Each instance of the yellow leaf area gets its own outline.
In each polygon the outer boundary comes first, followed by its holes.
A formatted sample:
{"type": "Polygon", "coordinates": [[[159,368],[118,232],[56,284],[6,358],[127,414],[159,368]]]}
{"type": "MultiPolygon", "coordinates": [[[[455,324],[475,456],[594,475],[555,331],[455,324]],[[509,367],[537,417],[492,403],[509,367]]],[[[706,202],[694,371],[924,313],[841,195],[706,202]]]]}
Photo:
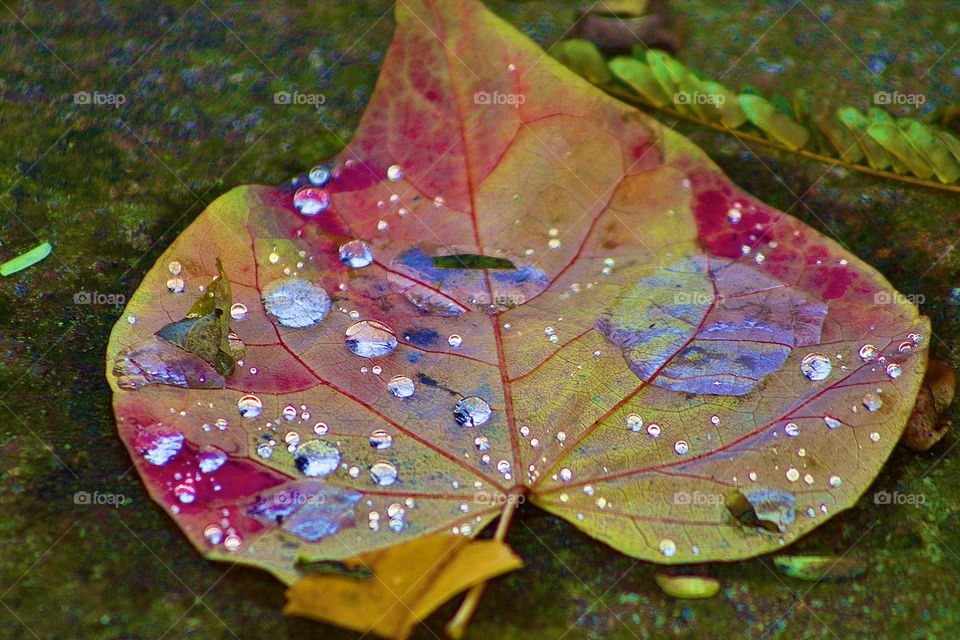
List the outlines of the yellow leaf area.
{"type": "Polygon", "coordinates": [[[373,633],[381,637],[399,640],[407,638],[415,626],[451,597],[465,589],[521,567],[522,562],[505,543],[494,540],[473,541],[465,537],[437,534],[385,549],[359,555],[343,562],[347,567],[368,569],[373,575],[362,580],[343,575],[315,574],[299,579],[286,593],[288,602],[283,612],[288,615],[307,617],[365,633],[373,633]]]}

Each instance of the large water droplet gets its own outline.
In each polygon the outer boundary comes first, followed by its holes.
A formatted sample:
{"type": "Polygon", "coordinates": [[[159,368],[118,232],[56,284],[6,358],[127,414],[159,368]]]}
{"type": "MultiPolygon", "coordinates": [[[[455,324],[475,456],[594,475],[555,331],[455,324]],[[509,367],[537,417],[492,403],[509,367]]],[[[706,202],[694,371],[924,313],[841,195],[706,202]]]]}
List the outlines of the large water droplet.
{"type": "Polygon", "coordinates": [[[204,537],[207,542],[212,545],[218,545],[223,539],[223,530],[218,524],[210,524],[204,529],[203,534],[204,537]]]}
{"type": "Polygon", "coordinates": [[[674,449],[676,454],[681,455],[687,454],[689,450],[689,446],[687,442],[682,440],[675,441],[674,449]]]}
{"type": "Polygon", "coordinates": [[[324,477],[336,471],[341,461],[340,451],[332,444],[325,440],[314,439],[299,446],[294,461],[297,467],[306,477],[324,477]]]}
{"type": "Polygon", "coordinates": [[[399,165],[394,164],[388,167],[387,172],[387,178],[391,181],[395,182],[401,180],[403,176],[402,170],[399,165]]]}
{"type": "Polygon", "coordinates": [[[864,362],[868,362],[876,359],[879,354],[879,351],[875,345],[871,344],[863,344],[859,350],[859,356],[864,362]]]}
{"type": "Polygon", "coordinates": [[[211,473],[217,470],[225,464],[227,460],[227,455],[224,451],[217,447],[212,445],[208,445],[201,448],[197,455],[197,460],[198,466],[203,473],[211,473]]]}
{"type": "Polygon", "coordinates": [[[797,424],[791,422],[784,426],[784,430],[786,434],[790,437],[796,437],[800,435],[800,430],[797,424]]]}
{"type": "Polygon", "coordinates": [[[873,393],[868,393],[863,396],[862,402],[865,408],[870,412],[874,412],[880,409],[883,403],[882,399],[877,395],[873,393]]]}
{"type": "Polygon", "coordinates": [[[244,395],[238,402],[238,410],[241,416],[245,418],[254,418],[259,417],[262,413],[263,406],[261,400],[257,397],[253,395],[244,395]]]}
{"type": "Polygon", "coordinates": [[[166,464],[174,458],[182,448],[184,441],[184,436],[181,432],[160,428],[144,430],[136,436],[136,449],[145,460],[151,464],[159,466],[166,464]]]}
{"type": "Polygon", "coordinates": [[[392,445],[393,439],[391,435],[384,430],[375,430],[370,434],[369,441],[370,446],[378,450],[389,449],[392,445]]]}
{"type": "Polygon", "coordinates": [[[361,240],[351,240],[341,245],[339,249],[339,258],[342,263],[352,268],[361,268],[369,266],[373,261],[373,253],[369,244],[361,240]]]}
{"type": "Polygon", "coordinates": [[[389,486],[395,483],[398,478],[398,473],[397,469],[392,463],[385,461],[379,461],[370,466],[370,476],[375,483],[380,486],[389,486]]]}
{"type": "Polygon", "coordinates": [[[311,169],[308,175],[308,179],[311,185],[318,187],[323,187],[328,183],[331,177],[331,171],[326,165],[318,165],[311,169]]]}
{"type": "Polygon", "coordinates": [[[196,488],[191,484],[181,483],[174,488],[174,494],[178,501],[185,504],[189,504],[194,502],[196,498],[196,488]]]}
{"type": "Polygon", "coordinates": [[[236,303],[231,306],[230,311],[231,318],[235,320],[242,320],[246,318],[248,311],[247,307],[240,303],[236,303]]]}
{"type": "Polygon", "coordinates": [[[819,381],[828,377],[832,369],[832,365],[829,359],[822,354],[814,353],[806,356],[801,363],[801,372],[809,379],[813,381],[819,381]]]}
{"type": "Polygon", "coordinates": [[[638,414],[634,413],[627,416],[626,421],[626,425],[627,429],[633,432],[638,432],[642,430],[643,424],[643,418],[638,414]]]}
{"type": "Polygon", "coordinates": [[[326,291],[320,286],[307,280],[296,278],[281,278],[266,285],[262,292],[262,299],[265,309],[280,325],[293,328],[304,328],[314,326],[325,318],[331,307],[331,301],[326,291]]]}
{"type": "Polygon", "coordinates": [[[346,345],[352,353],[365,358],[375,358],[385,356],[391,353],[398,346],[395,332],[388,326],[375,320],[355,322],[345,332],[346,345]]]}
{"type": "Polygon", "coordinates": [[[323,189],[312,187],[306,187],[297,191],[294,196],[294,206],[303,216],[314,216],[324,211],[329,207],[330,201],[329,194],[323,189]]]}
{"type": "Polygon", "coordinates": [[[458,425],[462,427],[477,427],[487,422],[491,416],[492,412],[488,403],[481,398],[474,396],[466,397],[458,401],[454,409],[454,418],[458,425]]]}
{"type": "Polygon", "coordinates": [[[415,384],[411,379],[405,376],[395,376],[388,382],[387,387],[391,394],[399,398],[406,398],[412,396],[415,391],[415,384]]]}
{"type": "Polygon", "coordinates": [[[899,364],[895,363],[889,363],[886,368],[886,374],[891,378],[895,379],[899,377],[902,373],[902,369],[899,364]]]}
{"type": "Polygon", "coordinates": [[[659,548],[661,553],[666,557],[673,557],[675,554],[677,549],[676,545],[674,541],[669,539],[662,539],[659,543],[659,548]]]}

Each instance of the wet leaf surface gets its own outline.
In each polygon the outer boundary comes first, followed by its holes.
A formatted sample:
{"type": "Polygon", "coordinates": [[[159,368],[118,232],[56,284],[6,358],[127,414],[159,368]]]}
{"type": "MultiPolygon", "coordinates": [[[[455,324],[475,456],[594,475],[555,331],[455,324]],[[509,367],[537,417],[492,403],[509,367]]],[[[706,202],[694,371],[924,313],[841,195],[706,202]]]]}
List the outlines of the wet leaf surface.
{"type": "Polygon", "coordinates": [[[167,509],[195,546],[209,557],[263,567],[290,584],[301,578],[303,562],[342,560],[443,532],[469,538],[494,519],[513,495],[526,492],[536,504],[625,554],[661,562],[732,560],[779,549],[853,504],[872,481],[903,430],[925,369],[928,322],[873,269],[797,220],[739,191],[694,144],[590,86],[474,2],[399,4],[397,33],[360,128],[337,159],[324,198],[286,187],[242,186],[217,199],[165,252],[131,300],[110,341],[108,367],[119,429],[153,498],[167,509]],[[218,316],[246,347],[233,372],[222,376],[204,356],[157,339],[156,332],[189,316],[199,291],[218,275],[218,258],[231,291],[229,312],[218,316]],[[742,525],[724,503],[732,491],[781,497],[776,531],[742,525]],[[516,270],[435,269],[436,248],[511,260],[516,270]],[[345,242],[367,242],[372,259],[360,268],[341,258],[345,242]],[[201,469],[211,446],[227,456],[213,471],[201,469]],[[185,280],[185,292],[168,286],[171,275],[185,280]],[[133,371],[149,352],[152,369],[133,371]]]}

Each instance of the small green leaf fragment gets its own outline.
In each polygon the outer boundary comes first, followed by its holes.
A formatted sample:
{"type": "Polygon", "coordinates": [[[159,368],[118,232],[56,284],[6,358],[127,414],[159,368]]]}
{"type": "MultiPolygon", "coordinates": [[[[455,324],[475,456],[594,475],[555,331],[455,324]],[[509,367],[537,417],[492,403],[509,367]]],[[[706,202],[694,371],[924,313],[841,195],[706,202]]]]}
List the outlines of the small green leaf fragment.
{"type": "Polygon", "coordinates": [[[866,570],[865,564],[856,558],[845,556],[822,555],[796,556],[787,555],[774,557],[774,564],[780,572],[790,577],[810,581],[838,581],[851,580],[863,575],[866,570]]]}
{"type": "Polygon", "coordinates": [[[783,144],[792,150],[797,150],[803,148],[809,139],[810,133],[806,128],[796,123],[788,116],[763,98],[759,96],[741,94],[739,98],[740,104],[750,122],[759,128],[770,138],[783,144]]]}
{"type": "Polygon", "coordinates": [[[438,256],[434,257],[434,267],[440,269],[496,269],[515,270],[516,267],[513,262],[507,259],[476,254],[453,254],[455,255],[438,256]]]}
{"type": "Polygon", "coordinates": [[[608,65],[615,77],[642,96],[649,103],[659,108],[671,106],[672,100],[663,90],[648,65],[637,59],[626,57],[616,57],[608,65]]]}
{"type": "Polygon", "coordinates": [[[931,128],[919,121],[908,119],[899,119],[898,125],[911,145],[927,160],[939,180],[946,184],[954,182],[960,177],[960,163],[954,158],[946,144],[936,136],[931,128]]]}
{"type": "Polygon", "coordinates": [[[561,41],[549,49],[550,55],[567,67],[590,82],[596,85],[605,85],[611,81],[612,77],[602,54],[596,45],[585,39],[575,38],[561,41]]]}
{"type": "Polygon", "coordinates": [[[843,161],[853,164],[861,161],[864,157],[864,152],[853,133],[832,113],[826,113],[814,118],[814,122],[824,137],[843,161]]]}
{"type": "Polygon", "coordinates": [[[842,107],[837,109],[835,113],[837,118],[856,138],[869,164],[873,169],[884,170],[891,166],[891,156],[885,149],[866,134],[870,122],[866,116],[853,107],[842,107]]]}
{"type": "Polygon", "coordinates": [[[717,579],[705,576],[689,575],[672,575],[658,572],[654,577],[656,583],[666,595],[681,599],[703,599],[715,596],[719,592],[720,583],[717,579]]]}
{"type": "Polygon", "coordinates": [[[8,276],[23,270],[38,263],[50,255],[52,248],[49,242],[44,242],[30,251],[0,265],[0,276],[8,276]]]}

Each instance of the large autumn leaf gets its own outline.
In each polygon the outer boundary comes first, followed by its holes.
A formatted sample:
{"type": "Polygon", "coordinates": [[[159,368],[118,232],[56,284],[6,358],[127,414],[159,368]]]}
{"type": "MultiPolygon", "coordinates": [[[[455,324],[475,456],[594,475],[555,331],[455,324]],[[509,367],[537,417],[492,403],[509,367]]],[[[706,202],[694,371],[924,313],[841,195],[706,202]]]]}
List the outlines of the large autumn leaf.
{"type": "Polygon", "coordinates": [[[321,168],[291,187],[238,187],[215,201],[166,251],[132,298],[110,341],[107,366],[119,429],[150,492],[204,555],[261,566],[289,583],[301,577],[303,563],[350,558],[439,531],[473,537],[521,495],[623,553],[657,562],[732,560],[779,549],[856,503],[900,437],[925,369],[928,322],[872,268],[799,221],[740,191],[698,148],[656,121],[596,90],[473,0],[405,0],[397,5],[397,32],[369,105],[353,141],[332,163],[330,180],[321,168]]]}

